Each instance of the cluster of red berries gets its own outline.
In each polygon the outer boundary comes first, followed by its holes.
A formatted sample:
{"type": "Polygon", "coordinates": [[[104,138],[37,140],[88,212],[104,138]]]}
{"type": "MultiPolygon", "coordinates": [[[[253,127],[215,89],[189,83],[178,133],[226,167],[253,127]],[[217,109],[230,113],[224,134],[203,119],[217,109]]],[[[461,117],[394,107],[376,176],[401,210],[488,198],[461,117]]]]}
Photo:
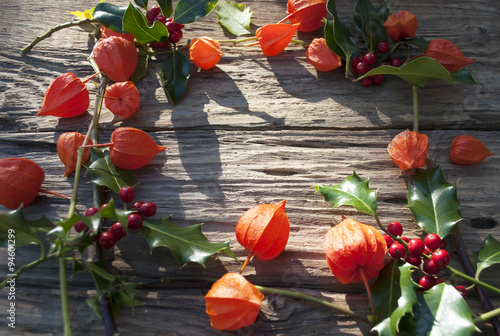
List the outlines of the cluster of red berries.
{"type": "MultiPolygon", "coordinates": [[[[152,202],[145,202],[137,201],[130,207],[135,211],[127,217],[127,225],[128,229],[136,230],[141,228],[143,224],[143,217],[150,217],[155,215],[157,210],[156,204],[152,202]]],[[[99,245],[104,249],[112,248],[116,243],[118,241],[127,235],[127,232],[121,222],[116,222],[110,226],[107,231],[100,232],[97,236],[93,237],[98,240],[99,245]]],[[[132,202],[135,197],[135,190],[129,186],[123,186],[119,192],[119,196],[122,201],[127,204],[132,202]]],[[[84,231],[88,233],[89,227],[82,221],[78,221],[74,226],[75,231],[80,232],[84,231]]],[[[108,204],[103,204],[99,209],[92,207],[87,208],[85,212],[85,217],[90,217],[98,212],[108,204]]]]}
{"type": "MultiPolygon", "coordinates": [[[[371,70],[378,66],[385,65],[389,65],[393,66],[398,67],[402,65],[402,61],[398,58],[391,58],[390,63],[382,62],[377,65],[378,60],[378,55],[384,56],[388,53],[390,48],[387,42],[383,41],[378,44],[377,49],[378,54],[376,53],[368,53],[363,56],[354,57],[351,64],[351,74],[355,76],[359,75],[360,76],[364,75],[371,70]]],[[[384,78],[384,74],[374,75],[363,78],[361,82],[364,87],[370,87],[373,85],[382,85],[384,78]]]]}
{"type": "MultiPolygon", "coordinates": [[[[423,241],[417,238],[409,239],[403,236],[403,226],[398,222],[390,222],[387,227],[387,231],[393,235],[401,238],[406,244],[393,240],[391,236],[387,235],[383,235],[389,249],[389,255],[394,258],[400,258],[417,267],[421,266],[422,271],[426,274],[420,279],[419,284],[423,290],[427,290],[437,284],[439,280],[435,276],[441,269],[447,267],[450,261],[450,255],[445,249],[447,240],[441,239],[439,235],[432,233],[428,234],[423,241]]],[[[461,292],[463,297],[466,297],[467,292],[464,286],[457,286],[457,290],[461,292]]]]}
{"type": "Polygon", "coordinates": [[[163,15],[159,6],[155,5],[146,12],[146,17],[150,24],[152,24],[157,21],[163,23],[166,27],[169,33],[169,41],[151,43],[151,46],[157,48],[170,48],[170,43],[175,44],[179,42],[183,35],[182,30],[184,27],[184,25],[173,21],[172,18],[167,18],[163,15]]]}

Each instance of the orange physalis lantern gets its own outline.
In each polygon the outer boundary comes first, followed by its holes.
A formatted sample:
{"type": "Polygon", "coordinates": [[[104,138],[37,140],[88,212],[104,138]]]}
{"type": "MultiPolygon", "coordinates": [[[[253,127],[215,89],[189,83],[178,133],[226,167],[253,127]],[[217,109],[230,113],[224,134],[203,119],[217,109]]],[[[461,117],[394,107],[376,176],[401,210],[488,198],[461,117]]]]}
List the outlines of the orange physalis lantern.
{"type": "Polygon", "coordinates": [[[234,330],[252,325],[255,321],[260,309],[264,295],[256,289],[254,285],[249,282],[241,275],[237,273],[227,273],[213,284],[211,288],[205,297],[206,305],[206,312],[210,319],[212,327],[218,330],[234,330]]]}
{"type": "Polygon", "coordinates": [[[133,43],[121,37],[116,36],[112,36],[101,40],[94,46],[92,56],[101,71],[102,71],[112,80],[117,82],[128,81],[136,69],[138,58],[137,50],[133,43]]]}
{"type": "Polygon", "coordinates": [[[32,203],[38,195],[45,176],[43,169],[37,164],[29,159],[21,158],[5,158],[0,160],[0,203],[6,207],[12,209],[16,209],[22,205],[26,207],[32,203]]]}
{"type": "Polygon", "coordinates": [[[405,171],[411,168],[419,168],[425,165],[427,156],[429,150],[428,137],[415,131],[409,131],[408,129],[399,134],[392,140],[388,146],[388,151],[393,161],[404,171],[405,171]]]}
{"type": "Polygon", "coordinates": [[[140,94],[133,82],[129,81],[124,82],[118,82],[111,85],[106,88],[105,99],[105,105],[114,115],[122,117],[126,119],[138,110],[140,106],[140,94]]]}
{"type": "Polygon", "coordinates": [[[302,32],[311,32],[316,30],[322,26],[322,21],[327,15],[326,0],[288,0],[287,5],[287,11],[288,16],[283,20],[281,22],[287,19],[293,24],[299,23],[298,30],[302,32]]]}
{"type": "Polygon", "coordinates": [[[454,72],[457,71],[463,67],[473,63],[476,59],[469,59],[464,57],[464,56],[457,46],[450,41],[443,39],[435,39],[429,43],[426,51],[424,55],[433,58],[442,65],[450,72],[454,72]]]}
{"type": "Polygon", "coordinates": [[[65,118],[76,116],[86,111],[89,106],[89,93],[85,84],[72,73],[66,73],[57,77],[50,85],[45,94],[41,110],[36,114],[40,116],[49,115],[65,118]]]}
{"type": "Polygon", "coordinates": [[[104,26],[102,26],[101,31],[101,39],[107,38],[111,36],[116,36],[124,38],[133,43],[135,39],[133,34],[129,33],[124,33],[116,32],[104,26]]]}
{"type": "Polygon", "coordinates": [[[449,156],[452,162],[456,164],[465,165],[470,165],[475,164],[481,162],[488,157],[493,155],[482,142],[478,139],[472,136],[468,135],[460,135],[455,137],[451,144],[449,151],[449,156]]]}
{"type": "MultiPolygon", "coordinates": [[[[83,144],[85,137],[83,134],[76,132],[67,132],[60,135],[57,142],[57,152],[60,159],[66,168],[63,177],[69,176],[76,168],[78,154],[77,151],[79,147],[83,144]]],[[[88,159],[91,151],[87,148],[83,152],[81,164],[83,165],[88,159]]],[[[88,144],[92,145],[92,140],[88,138],[88,144]]]]}
{"type": "Polygon", "coordinates": [[[381,234],[374,228],[370,226],[351,219],[344,219],[341,223],[329,229],[324,238],[324,247],[326,254],[327,263],[333,274],[341,283],[346,284],[363,281],[365,276],[366,280],[379,276],[378,275],[384,265],[384,261],[387,251],[387,244],[381,234]]]}
{"type": "Polygon", "coordinates": [[[310,64],[314,66],[318,71],[326,72],[332,70],[341,66],[342,62],[341,58],[330,50],[326,44],[326,40],[323,38],[315,38],[311,43],[306,51],[306,58],[310,64]]]}
{"type": "Polygon", "coordinates": [[[248,257],[241,270],[245,268],[250,259],[254,254],[260,261],[265,261],[273,259],[279,255],[284,249],[288,241],[290,228],[288,218],[285,212],[285,207],[286,199],[276,204],[262,204],[254,207],[245,212],[239,220],[236,226],[236,236],[238,241],[249,253],[248,257]]]}
{"type": "Polygon", "coordinates": [[[193,62],[196,65],[204,70],[207,70],[215,66],[223,55],[220,49],[220,46],[218,41],[206,36],[205,37],[197,38],[193,39],[190,44],[190,58],[193,62]]]}
{"type": "Polygon", "coordinates": [[[386,31],[388,37],[395,41],[403,40],[415,36],[418,25],[417,19],[415,15],[408,11],[404,10],[394,14],[391,14],[383,24],[386,31]]]}
{"type": "Polygon", "coordinates": [[[260,46],[263,52],[267,56],[274,56],[280,53],[285,49],[292,39],[298,27],[298,23],[292,25],[288,24],[281,24],[270,24],[260,27],[256,32],[257,39],[260,46]]]}
{"type": "Polygon", "coordinates": [[[110,158],[114,165],[120,168],[130,170],[140,168],[146,165],[159,153],[165,150],[168,147],[162,146],[158,146],[150,136],[143,131],[136,128],[128,127],[120,127],[113,132],[111,137],[110,152],[110,158]]]}

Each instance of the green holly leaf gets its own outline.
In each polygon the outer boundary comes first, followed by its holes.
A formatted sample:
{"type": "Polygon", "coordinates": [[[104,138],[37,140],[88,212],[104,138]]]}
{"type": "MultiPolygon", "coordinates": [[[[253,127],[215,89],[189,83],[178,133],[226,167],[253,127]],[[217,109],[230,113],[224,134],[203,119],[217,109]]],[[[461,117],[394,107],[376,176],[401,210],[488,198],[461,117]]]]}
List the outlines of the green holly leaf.
{"type": "Polygon", "coordinates": [[[328,47],[336,54],[346,61],[346,64],[350,64],[350,60],[356,53],[356,44],[347,27],[343,25],[340,21],[336,11],[335,0],[327,0],[327,11],[333,16],[333,20],[324,20],[325,25],[324,32],[325,39],[328,47]]]}
{"type": "Polygon", "coordinates": [[[474,252],[475,259],[477,264],[476,277],[479,278],[479,274],[485,269],[495,264],[500,263],[500,242],[498,241],[492,236],[489,233],[484,241],[482,247],[480,251],[474,252]]]}
{"type": "Polygon", "coordinates": [[[466,84],[478,84],[467,69],[464,68],[452,73],[451,74],[451,75],[454,81],[466,84]]]}
{"type": "Polygon", "coordinates": [[[373,75],[383,74],[396,75],[410,84],[422,87],[429,81],[439,79],[447,82],[454,86],[456,85],[450,73],[438,62],[433,58],[422,56],[414,59],[406,63],[399,67],[397,67],[386,65],[380,66],[372,70],[360,77],[360,80],[366,77],[373,75]]]}
{"type": "Polygon", "coordinates": [[[136,69],[130,78],[130,82],[131,81],[135,83],[144,78],[147,74],[148,64],[151,56],[140,54],[139,53],[136,69]]]}
{"type": "Polygon", "coordinates": [[[0,246],[5,248],[14,244],[16,248],[30,244],[44,245],[41,239],[38,235],[39,232],[46,232],[54,227],[53,223],[48,218],[44,216],[37,220],[31,221],[25,218],[22,206],[17,209],[6,213],[0,214],[0,246]]]}
{"type": "Polygon", "coordinates": [[[375,216],[377,212],[377,192],[370,190],[368,186],[370,180],[362,180],[354,171],[353,174],[347,177],[341,184],[333,186],[323,186],[321,185],[315,186],[316,191],[324,196],[326,201],[332,203],[334,207],[342,205],[350,205],[354,207],[359,211],[370,215],[375,216]]]}
{"type": "Polygon", "coordinates": [[[400,334],[406,334],[416,336],[437,336],[446,335],[461,336],[472,335],[473,332],[478,332],[479,330],[474,324],[472,320],[473,313],[472,312],[460,293],[451,285],[441,283],[424,292],[418,291],[416,292],[418,303],[413,306],[413,316],[407,314],[400,325],[400,334]]]}
{"type": "Polygon", "coordinates": [[[128,32],[133,34],[135,38],[139,43],[144,44],[152,42],[157,42],[166,41],[169,35],[166,26],[162,23],[156,20],[153,25],[149,27],[149,22],[142,11],[131,3],[130,2],[123,16],[123,29],[128,32]]]}
{"type": "Polygon", "coordinates": [[[172,0],[157,0],[157,2],[159,6],[161,9],[163,15],[168,18],[169,17],[170,17],[173,11],[172,0]]]}
{"type": "Polygon", "coordinates": [[[122,24],[124,14],[127,8],[125,7],[121,7],[105,2],[100,2],[95,8],[93,12],[93,16],[103,25],[117,32],[125,33],[124,28],[122,24]]]}
{"type": "Polygon", "coordinates": [[[376,319],[378,323],[374,326],[373,331],[377,331],[379,335],[388,335],[395,336],[399,335],[399,322],[404,315],[412,313],[414,305],[418,302],[415,291],[418,286],[413,282],[412,278],[413,266],[399,259],[394,259],[385,265],[371,289],[375,310],[377,314],[376,319]]]}
{"type": "Polygon", "coordinates": [[[234,35],[239,36],[253,33],[252,32],[250,26],[252,12],[249,7],[242,4],[239,4],[233,1],[229,1],[221,0],[216,7],[217,19],[221,25],[234,35]]]}
{"type": "Polygon", "coordinates": [[[378,44],[383,41],[387,41],[387,35],[383,24],[386,20],[389,14],[389,10],[385,5],[377,8],[374,7],[370,0],[358,0],[355,7],[355,11],[359,14],[354,16],[355,27],[361,32],[366,45],[369,52],[376,52],[378,44]]]}
{"type": "Polygon", "coordinates": [[[223,252],[236,259],[235,255],[229,248],[229,241],[217,243],[210,243],[201,231],[201,224],[192,225],[187,227],[180,227],[173,223],[170,216],[159,220],[152,220],[144,221],[141,229],[146,238],[151,250],[157,247],[162,246],[166,247],[170,250],[177,260],[180,266],[190,262],[198,263],[204,266],[207,259],[211,256],[218,252],[223,252]]]}
{"type": "Polygon", "coordinates": [[[183,24],[188,24],[193,22],[207,15],[217,6],[218,0],[179,0],[175,8],[174,17],[174,21],[183,24]]]}
{"type": "Polygon", "coordinates": [[[412,212],[419,226],[427,233],[436,233],[442,238],[446,237],[451,231],[456,223],[461,219],[460,204],[457,197],[457,190],[456,183],[452,184],[448,183],[444,178],[440,166],[426,171],[417,170],[416,174],[409,180],[407,197],[408,205],[412,212]]]}
{"type": "Polygon", "coordinates": [[[160,78],[163,89],[172,100],[175,106],[185,93],[188,80],[190,76],[190,69],[191,65],[189,59],[180,51],[176,49],[171,52],[162,67],[160,73],[160,78]]]}
{"type": "Polygon", "coordinates": [[[140,7],[146,10],[147,12],[148,8],[148,0],[134,0],[135,4],[140,7]]]}
{"type": "Polygon", "coordinates": [[[130,186],[134,185],[134,170],[127,170],[116,167],[112,162],[110,158],[108,149],[103,149],[91,148],[90,152],[91,158],[91,163],[88,168],[91,174],[91,182],[97,185],[106,187],[118,193],[123,186],[130,186]]]}

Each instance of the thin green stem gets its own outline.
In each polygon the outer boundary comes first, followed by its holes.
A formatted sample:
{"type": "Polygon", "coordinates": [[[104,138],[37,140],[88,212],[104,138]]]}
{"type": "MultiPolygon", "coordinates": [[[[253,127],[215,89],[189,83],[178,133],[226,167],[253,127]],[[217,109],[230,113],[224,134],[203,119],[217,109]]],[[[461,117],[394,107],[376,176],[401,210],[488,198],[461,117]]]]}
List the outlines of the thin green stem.
{"type": "Polygon", "coordinates": [[[36,37],[30,44],[23,48],[20,52],[21,55],[24,55],[31,51],[35,46],[37,44],[43,40],[52,36],[53,33],[62,29],[87,23],[93,23],[98,21],[95,19],[90,19],[86,18],[86,19],[68,22],[63,24],[57,25],[51,28],[46,32],[40,36],[36,37]]]}
{"type": "Polygon", "coordinates": [[[446,269],[447,270],[457,276],[461,278],[471,282],[483,288],[491,291],[499,295],[500,295],[500,289],[488,284],[484,282],[459,271],[453,268],[454,267],[447,266],[446,269]]]}
{"type": "Polygon", "coordinates": [[[60,293],[62,309],[64,326],[64,336],[70,336],[72,335],[70,315],[69,312],[69,305],[68,290],[67,281],[66,260],[64,255],[59,257],[59,267],[60,289],[60,293]]]}
{"type": "Polygon", "coordinates": [[[413,85],[412,87],[413,95],[413,114],[414,118],[413,127],[413,131],[414,131],[418,132],[419,128],[419,122],[418,103],[418,87],[417,85],[413,85]]]}
{"type": "Polygon", "coordinates": [[[374,304],[370,288],[366,274],[363,267],[360,267],[359,270],[368,295],[369,301],[371,307],[372,313],[372,320],[375,324],[376,318],[375,308],[374,304]]]}
{"type": "Polygon", "coordinates": [[[233,40],[220,40],[217,42],[222,43],[232,43],[234,44],[246,42],[254,40],[258,39],[257,38],[256,36],[254,36],[250,37],[241,39],[233,40]]]}
{"type": "Polygon", "coordinates": [[[329,302],[307,295],[301,292],[284,290],[255,285],[258,290],[264,293],[270,293],[282,295],[292,297],[298,299],[305,300],[319,305],[336,311],[343,314],[356,318],[370,325],[369,321],[359,316],[352,311],[346,308],[340,307],[329,302]]]}
{"type": "Polygon", "coordinates": [[[483,314],[482,314],[474,319],[473,318],[473,323],[476,324],[484,322],[490,319],[500,315],[500,308],[499,308],[492,310],[483,314]]]}

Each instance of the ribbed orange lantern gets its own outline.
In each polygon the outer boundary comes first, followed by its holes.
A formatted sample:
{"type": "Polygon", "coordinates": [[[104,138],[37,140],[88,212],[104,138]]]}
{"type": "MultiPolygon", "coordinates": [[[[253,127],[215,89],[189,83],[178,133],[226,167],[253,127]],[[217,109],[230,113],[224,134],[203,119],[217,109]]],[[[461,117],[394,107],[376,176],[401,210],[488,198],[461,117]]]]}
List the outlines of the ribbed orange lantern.
{"type": "Polygon", "coordinates": [[[133,43],[135,39],[133,34],[129,33],[124,33],[116,32],[104,26],[102,26],[101,29],[101,39],[103,39],[112,36],[118,36],[126,39],[133,43]]]}
{"type": "Polygon", "coordinates": [[[381,234],[374,228],[370,226],[356,221],[352,219],[344,219],[341,223],[329,229],[324,238],[324,247],[326,254],[327,263],[333,274],[341,283],[346,284],[363,281],[376,277],[384,265],[384,261],[387,251],[387,244],[381,234]]]}
{"type": "Polygon", "coordinates": [[[252,325],[255,321],[260,309],[264,295],[257,290],[254,285],[249,282],[241,275],[237,273],[227,273],[213,284],[210,290],[205,296],[206,306],[206,312],[210,318],[212,327],[218,330],[234,330],[252,325]]]}
{"type": "Polygon", "coordinates": [[[463,134],[458,136],[454,138],[451,144],[449,151],[449,156],[452,162],[456,164],[465,165],[470,165],[475,164],[481,162],[488,157],[493,155],[482,142],[478,139],[472,136],[463,134]]]}
{"type": "Polygon", "coordinates": [[[190,44],[190,58],[193,63],[204,70],[208,70],[215,66],[223,55],[221,51],[219,42],[218,41],[206,36],[202,37],[193,39],[190,44]]]}
{"type": "Polygon", "coordinates": [[[5,158],[0,160],[0,203],[6,207],[12,209],[16,209],[22,204],[25,208],[32,203],[38,195],[45,176],[43,169],[37,164],[31,160],[23,158],[5,158]]]}
{"type": "Polygon", "coordinates": [[[383,24],[386,31],[388,37],[397,42],[397,41],[401,40],[415,36],[418,25],[417,17],[409,11],[404,10],[397,13],[391,14],[383,24]]]}
{"type": "Polygon", "coordinates": [[[297,30],[299,23],[293,24],[292,25],[280,23],[281,24],[270,24],[260,27],[256,32],[257,39],[260,46],[263,52],[267,56],[274,56],[282,52],[288,45],[292,39],[297,30]]]}
{"type": "Polygon", "coordinates": [[[450,72],[454,72],[457,71],[463,67],[473,63],[475,59],[466,58],[455,44],[448,40],[442,39],[435,39],[429,43],[426,50],[425,55],[426,56],[433,58],[450,72]]]}
{"type": "Polygon", "coordinates": [[[285,207],[286,199],[276,204],[263,204],[253,207],[243,214],[236,226],[236,236],[238,241],[249,253],[248,257],[242,268],[243,269],[254,254],[260,261],[267,261],[275,258],[284,250],[288,240],[290,227],[288,218],[285,212],[285,207]]]}
{"type": "Polygon", "coordinates": [[[342,65],[342,61],[340,57],[331,51],[326,44],[326,40],[323,38],[315,38],[310,44],[306,52],[306,58],[311,65],[312,65],[319,71],[325,72],[330,71],[339,67],[342,65]]]}
{"type": "Polygon", "coordinates": [[[100,70],[104,72],[110,79],[117,82],[128,81],[135,70],[137,66],[138,56],[137,50],[133,43],[121,37],[115,36],[111,36],[101,40],[94,46],[92,55],[100,70]]]}
{"type": "Polygon", "coordinates": [[[405,171],[411,168],[419,168],[425,165],[429,149],[428,138],[425,134],[421,134],[415,131],[409,131],[408,129],[398,134],[388,145],[388,152],[394,162],[404,171],[405,171]]]}
{"type": "Polygon", "coordinates": [[[122,117],[126,119],[136,112],[140,107],[140,93],[132,81],[127,81],[125,82],[121,82],[115,83],[111,85],[106,88],[105,101],[105,105],[114,115],[122,117]]]}
{"type": "Polygon", "coordinates": [[[302,32],[311,32],[319,29],[322,25],[322,21],[327,15],[326,0],[288,0],[287,5],[287,12],[288,16],[286,17],[292,24],[299,23],[298,30],[302,32]]]}
{"type": "MultiPolygon", "coordinates": [[[[61,161],[66,167],[63,177],[67,177],[76,169],[78,153],[77,151],[79,146],[83,144],[85,137],[86,136],[82,134],[77,132],[65,132],[59,136],[57,143],[57,152],[59,157],[61,161]]],[[[86,147],[82,155],[82,159],[81,164],[83,165],[88,159],[90,154],[90,150],[86,147]]],[[[92,146],[92,140],[88,138],[88,144],[92,146]]]]}

